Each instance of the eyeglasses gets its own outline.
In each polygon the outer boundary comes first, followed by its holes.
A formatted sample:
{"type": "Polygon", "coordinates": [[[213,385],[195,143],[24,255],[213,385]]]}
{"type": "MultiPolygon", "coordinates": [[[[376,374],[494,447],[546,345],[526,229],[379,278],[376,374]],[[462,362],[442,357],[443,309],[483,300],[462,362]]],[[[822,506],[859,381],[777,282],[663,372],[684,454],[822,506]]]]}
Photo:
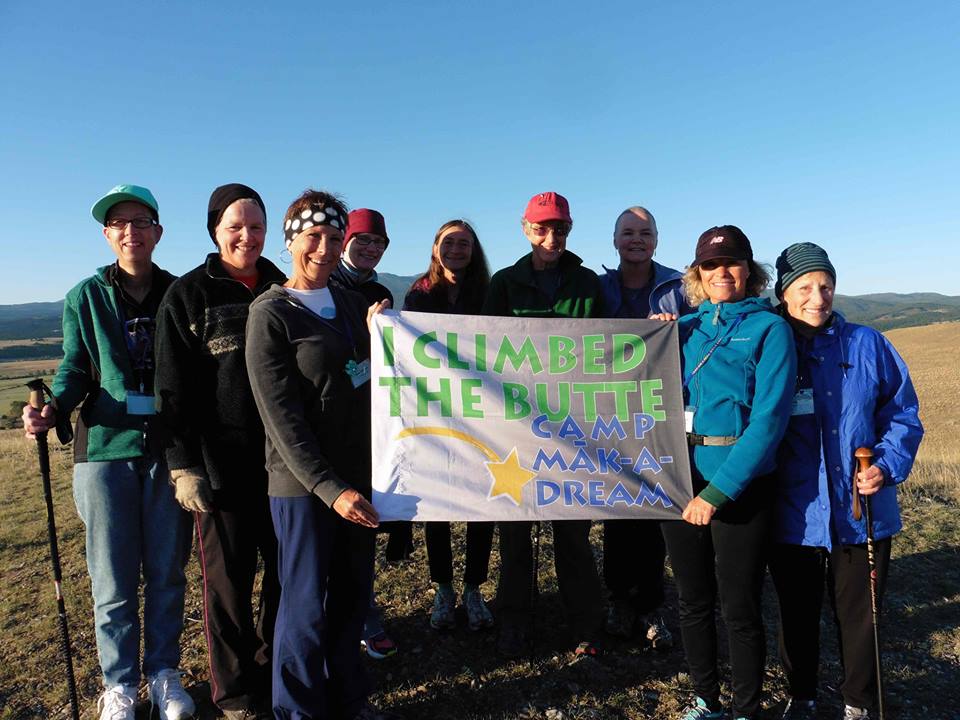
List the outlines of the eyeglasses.
{"type": "Polygon", "coordinates": [[[385,250],[388,244],[386,239],[369,234],[357,234],[353,236],[352,241],[357,243],[361,247],[367,247],[372,245],[381,250],[385,250]]]}
{"type": "Polygon", "coordinates": [[[116,230],[124,230],[129,223],[136,229],[146,229],[159,223],[152,218],[140,217],[131,219],[119,218],[112,218],[105,223],[106,227],[116,230]]]}
{"type": "Polygon", "coordinates": [[[564,237],[568,236],[572,229],[572,224],[564,222],[557,222],[551,225],[532,223],[528,222],[527,227],[538,237],[546,237],[552,231],[555,236],[560,237],[564,237]]]}

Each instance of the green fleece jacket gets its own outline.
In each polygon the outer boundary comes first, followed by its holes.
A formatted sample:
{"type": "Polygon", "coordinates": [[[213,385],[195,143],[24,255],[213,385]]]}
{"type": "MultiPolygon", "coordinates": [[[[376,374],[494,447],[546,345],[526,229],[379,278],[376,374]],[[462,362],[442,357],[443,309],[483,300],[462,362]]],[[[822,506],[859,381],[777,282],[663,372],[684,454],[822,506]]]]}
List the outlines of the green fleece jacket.
{"type": "MultiPolygon", "coordinates": [[[[144,456],[147,452],[145,435],[147,431],[144,416],[128,415],[126,409],[127,392],[137,390],[126,342],[123,311],[106,274],[109,266],[105,266],[70,290],[65,298],[63,314],[63,358],[52,383],[53,403],[57,413],[59,427],[67,423],[72,411],[82,403],[74,452],[74,462],[125,460],[144,456]]],[[[153,265],[153,287],[155,292],[164,292],[175,276],[153,265]]]]}
{"type": "Polygon", "coordinates": [[[598,276],[591,270],[582,266],[582,259],[566,250],[560,257],[558,264],[559,276],[559,285],[555,301],[550,299],[538,286],[535,279],[532,261],[532,253],[525,255],[512,266],[500,270],[492,277],[482,311],[482,315],[495,316],[589,318],[599,316],[602,288],[598,276]]]}

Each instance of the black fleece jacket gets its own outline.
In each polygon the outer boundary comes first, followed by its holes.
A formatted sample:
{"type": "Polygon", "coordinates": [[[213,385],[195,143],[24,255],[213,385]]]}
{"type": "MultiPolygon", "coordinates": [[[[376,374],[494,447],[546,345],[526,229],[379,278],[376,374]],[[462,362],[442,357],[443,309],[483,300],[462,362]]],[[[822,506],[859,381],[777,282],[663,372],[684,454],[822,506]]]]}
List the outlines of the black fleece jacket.
{"type": "Polygon", "coordinates": [[[171,285],[159,309],[156,350],[157,366],[155,378],[158,414],[170,436],[166,450],[167,463],[171,469],[204,467],[214,489],[250,489],[261,491],[265,488],[263,427],[250,390],[244,355],[246,322],[251,302],[272,285],[286,281],[284,274],[268,260],[260,258],[257,263],[259,278],[257,286],[253,291],[227,273],[217,253],[211,253],[203,264],[184,275],[171,285]]]}

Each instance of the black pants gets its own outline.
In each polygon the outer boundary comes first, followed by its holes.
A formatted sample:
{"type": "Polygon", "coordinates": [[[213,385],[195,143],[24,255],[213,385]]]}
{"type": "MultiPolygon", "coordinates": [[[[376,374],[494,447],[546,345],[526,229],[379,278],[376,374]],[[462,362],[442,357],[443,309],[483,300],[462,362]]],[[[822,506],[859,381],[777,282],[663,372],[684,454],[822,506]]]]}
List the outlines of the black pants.
{"type": "Polygon", "coordinates": [[[604,550],[603,567],[604,580],[613,601],[631,601],[639,613],[644,614],[652,612],[661,606],[664,600],[664,572],[665,546],[659,520],[608,520],[603,522],[604,528],[603,546],[604,550]]]}
{"type": "Polygon", "coordinates": [[[214,512],[195,513],[198,539],[198,553],[203,576],[204,620],[210,670],[210,683],[213,702],[223,710],[249,708],[270,698],[272,644],[280,593],[277,571],[277,543],[270,515],[265,487],[262,495],[224,490],[214,490],[214,512]],[[264,569],[259,608],[253,609],[252,601],[259,555],[263,562],[264,569]]]}
{"type": "MultiPolygon", "coordinates": [[[[466,534],[466,557],[464,583],[478,586],[487,580],[495,523],[491,522],[468,522],[466,534]]],[[[453,579],[453,564],[450,523],[446,522],[425,522],[426,550],[431,579],[435,583],[451,583],[453,579]]]]}
{"type": "MultiPolygon", "coordinates": [[[[840,689],[846,705],[874,709],[877,695],[868,563],[865,545],[837,545],[830,552],[823,548],[777,544],[772,549],[769,565],[780,605],[779,653],[792,696],[799,699],[816,699],[818,681],[820,619],[825,579],[840,648],[843,677],[840,689]]],[[[890,537],[874,542],[878,592],[878,612],[886,582],[892,545],[890,537]]]]}
{"type": "Polygon", "coordinates": [[[407,521],[391,521],[380,524],[379,531],[388,533],[388,541],[384,552],[385,558],[388,562],[398,562],[408,559],[414,550],[413,537],[412,532],[414,523],[407,521]]]}
{"type": "MultiPolygon", "coordinates": [[[[589,538],[591,524],[590,520],[552,520],[555,566],[561,599],[570,628],[577,641],[594,641],[599,637],[602,603],[600,583],[597,568],[589,538]]],[[[503,624],[519,626],[528,621],[531,608],[533,557],[531,537],[532,522],[527,521],[499,522],[499,541],[501,568],[497,595],[499,612],[503,624]]]]}
{"type": "Polygon", "coordinates": [[[761,609],[762,586],[765,570],[770,511],[768,505],[748,497],[730,503],[715,514],[709,525],[695,526],[683,521],[663,521],[662,528],[679,594],[679,615],[682,640],[694,687],[698,696],[711,703],[719,701],[718,646],[715,607],[718,597],[728,636],[734,716],[756,717],[760,710],[766,646],[761,609]]]}

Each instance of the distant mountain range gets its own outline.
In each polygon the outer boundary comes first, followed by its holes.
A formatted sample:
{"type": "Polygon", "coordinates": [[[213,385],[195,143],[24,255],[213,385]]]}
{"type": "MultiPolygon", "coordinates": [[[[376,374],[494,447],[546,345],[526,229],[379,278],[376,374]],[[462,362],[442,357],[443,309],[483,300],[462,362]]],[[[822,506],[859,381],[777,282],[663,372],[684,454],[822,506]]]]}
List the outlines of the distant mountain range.
{"type": "MultiPolygon", "coordinates": [[[[878,293],[858,296],[837,295],[834,305],[848,320],[871,326],[882,331],[902,327],[926,325],[939,322],[960,320],[960,296],[950,296],[933,293],[878,293]]],[[[7,341],[0,349],[0,361],[19,359],[38,359],[56,356],[49,345],[33,345],[30,340],[60,336],[63,301],[53,302],[40,302],[12,305],[0,305],[0,340],[7,341]],[[8,342],[12,340],[24,340],[23,344],[8,342]]],[[[401,308],[407,291],[417,276],[400,276],[381,272],[379,279],[394,295],[396,308],[401,308]]]]}

